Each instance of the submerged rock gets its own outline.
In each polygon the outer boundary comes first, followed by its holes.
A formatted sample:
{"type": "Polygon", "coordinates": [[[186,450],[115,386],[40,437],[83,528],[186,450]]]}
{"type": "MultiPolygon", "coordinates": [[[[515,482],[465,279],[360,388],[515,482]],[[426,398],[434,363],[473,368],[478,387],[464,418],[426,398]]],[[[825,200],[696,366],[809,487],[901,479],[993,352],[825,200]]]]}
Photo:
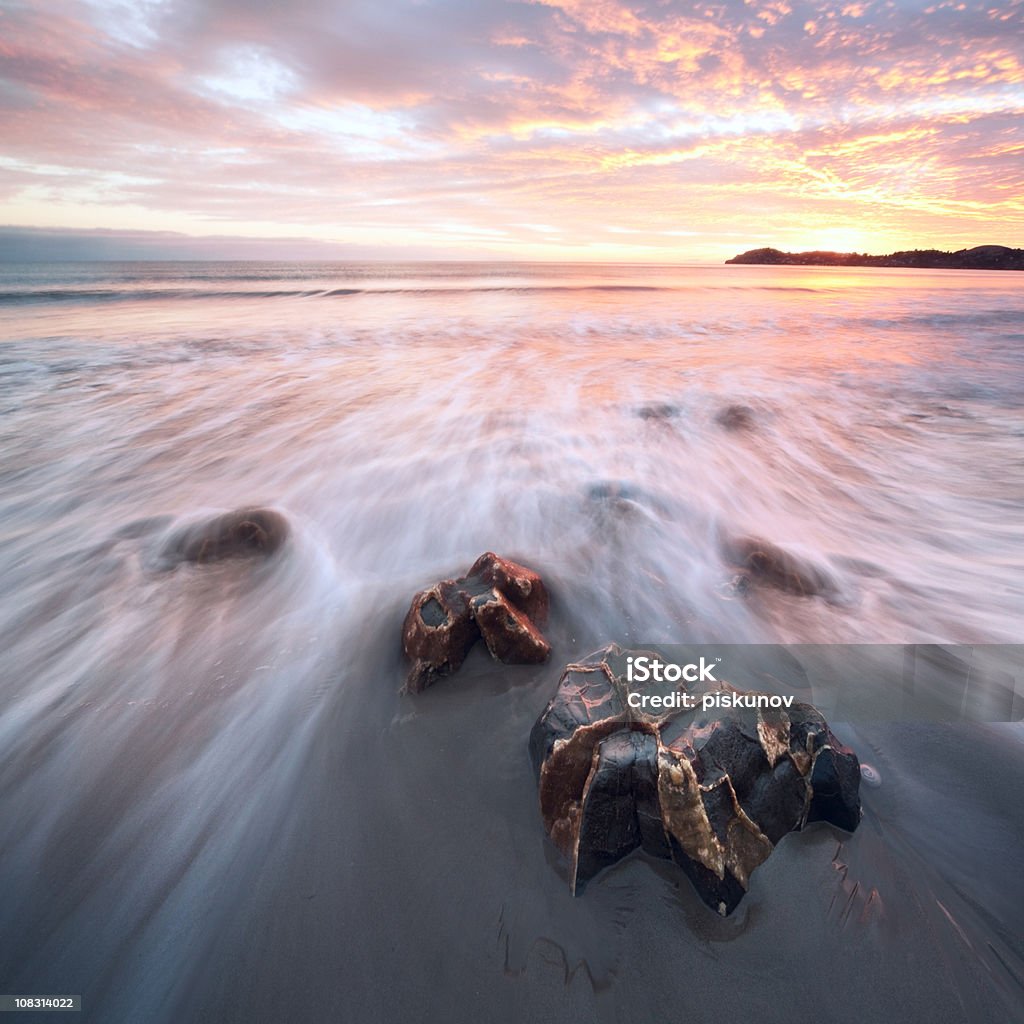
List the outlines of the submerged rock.
{"type": "Polygon", "coordinates": [[[642,489],[628,482],[616,481],[600,481],[588,485],[585,492],[588,500],[597,503],[611,503],[622,502],[641,503],[649,500],[649,495],[642,489]]]}
{"type": "Polygon", "coordinates": [[[731,404],[720,410],[715,417],[715,421],[726,430],[733,431],[744,431],[753,429],[756,419],[754,411],[751,407],[740,404],[731,404]]]}
{"type": "Polygon", "coordinates": [[[208,520],[187,526],[172,534],[161,553],[164,564],[171,567],[183,562],[202,564],[214,563],[233,558],[257,558],[268,557],[279,550],[291,534],[287,519],[280,513],[272,509],[252,507],[228,512],[208,520]]]}
{"type": "Polygon", "coordinates": [[[611,480],[595,481],[586,486],[584,493],[586,512],[600,523],[612,523],[631,518],[653,515],[660,516],[665,514],[666,508],[664,500],[655,492],[626,481],[611,480]]]}
{"type": "Polygon", "coordinates": [[[679,406],[668,403],[653,403],[638,407],[635,414],[640,418],[646,420],[663,421],[675,418],[680,414],[679,406]]]}
{"type": "Polygon", "coordinates": [[[476,561],[465,576],[444,580],[416,594],[404,621],[402,635],[403,651],[413,662],[405,686],[407,692],[417,693],[459,668],[476,640],[482,637],[493,658],[508,664],[541,663],[547,659],[551,649],[539,630],[547,617],[549,598],[538,573],[488,551],[476,561]]]}
{"type": "Polygon", "coordinates": [[[761,583],[796,596],[822,596],[830,600],[837,596],[836,581],[824,570],[761,538],[754,537],[728,538],[723,544],[723,554],[727,561],[743,569],[753,582],[761,583]]]}
{"type": "Polygon", "coordinates": [[[766,859],[783,836],[821,819],[851,832],[860,821],[860,767],[856,755],[837,740],[816,708],[795,701],[787,708],[764,706],[703,709],[705,693],[710,701],[741,700],[768,705],[770,695],[740,692],[725,684],[703,684],[688,691],[679,684],[645,684],[642,691],[626,681],[626,658],[640,654],[611,645],[564,670],[556,692],[530,733],[530,753],[538,779],[540,807],[545,830],[569,862],[572,891],[577,892],[597,873],[639,847],[654,857],[673,860],[688,875],[704,902],[723,915],[733,912],[747,890],[751,873],[766,859]],[[688,694],[692,708],[633,708],[627,703],[631,692],[677,700],[674,694],[688,694]]]}

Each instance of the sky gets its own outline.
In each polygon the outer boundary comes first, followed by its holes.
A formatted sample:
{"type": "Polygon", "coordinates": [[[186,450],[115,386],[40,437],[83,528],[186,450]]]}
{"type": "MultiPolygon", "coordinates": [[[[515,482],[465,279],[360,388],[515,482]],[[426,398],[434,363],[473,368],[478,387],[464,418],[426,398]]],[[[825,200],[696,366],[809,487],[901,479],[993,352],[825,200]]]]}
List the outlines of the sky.
{"type": "Polygon", "coordinates": [[[302,253],[370,258],[497,258],[666,262],[719,261],[752,247],[882,252],[1024,242],[1024,2],[723,0],[704,4],[651,0],[53,0],[43,3],[0,0],[0,218],[8,256],[68,240],[81,252],[108,255],[124,243],[160,256],[188,244],[210,254],[239,248],[255,257],[302,253]]]}

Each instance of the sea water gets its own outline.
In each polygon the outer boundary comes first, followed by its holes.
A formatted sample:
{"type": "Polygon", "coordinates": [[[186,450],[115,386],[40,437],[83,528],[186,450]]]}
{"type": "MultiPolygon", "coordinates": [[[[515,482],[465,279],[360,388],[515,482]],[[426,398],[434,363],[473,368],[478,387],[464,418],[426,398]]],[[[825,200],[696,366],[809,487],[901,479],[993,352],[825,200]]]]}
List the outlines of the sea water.
{"type": "MultiPolygon", "coordinates": [[[[583,964],[601,1013],[620,1016],[631,946],[623,936],[673,886],[643,864],[641,886],[613,907],[616,874],[572,902],[543,838],[525,751],[528,728],[551,694],[561,665],[606,643],[1020,643],[1024,618],[1024,274],[839,268],[505,264],[100,263],[3,265],[0,288],[0,992],[80,992],[97,1021],[256,1020],[274,998],[297,1019],[384,1019],[418,1004],[431,1020],[452,1012],[410,947],[435,941],[475,958],[476,1013],[536,1012],[522,980],[543,942],[558,950],[568,986],[583,964]],[[553,595],[553,665],[496,672],[477,651],[459,676],[415,699],[401,696],[400,621],[415,590],[460,571],[489,549],[540,570],[553,595]],[[286,551],[266,564],[164,568],[160,545],[179,524],[248,504],[277,508],[293,527],[286,551]],[[833,581],[828,600],[738,586],[728,540],[763,537],[833,581]],[[472,874],[453,870],[478,835],[490,836],[472,874]],[[375,981],[405,963],[406,981],[375,981]],[[432,920],[408,932],[410,913],[432,920]]],[[[1017,863],[1024,824],[992,791],[1024,772],[1020,726],[945,731],[850,729],[845,735],[883,783],[865,790],[866,822],[851,839],[791,848],[828,866],[808,914],[843,925],[888,907],[861,953],[900,949],[917,928],[935,939],[927,967],[963,1007],[1013,1004],[1021,990],[1024,901],[1017,863]]],[[[701,934],[701,909],[675,907],[661,925],[727,964],[742,943],[701,934]]],[[[751,944],[778,941],[754,909],[741,915],[751,944]]],[[[874,992],[896,993],[900,977],[886,952],[874,992]]],[[[777,909],[771,883],[756,884],[745,902],[777,909]]],[[[809,1006],[831,993],[822,979],[804,991],[809,1006]]]]}

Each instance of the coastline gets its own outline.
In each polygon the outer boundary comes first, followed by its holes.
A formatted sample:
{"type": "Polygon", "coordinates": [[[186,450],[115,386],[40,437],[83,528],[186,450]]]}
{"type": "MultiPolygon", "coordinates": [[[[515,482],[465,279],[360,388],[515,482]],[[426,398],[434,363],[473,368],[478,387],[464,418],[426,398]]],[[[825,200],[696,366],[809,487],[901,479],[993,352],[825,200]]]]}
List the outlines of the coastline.
{"type": "Polygon", "coordinates": [[[937,250],[906,250],[884,255],[874,255],[858,253],[840,253],[819,250],[791,253],[768,247],[750,250],[725,261],[727,265],[813,266],[971,270],[1009,270],[1024,271],[1024,250],[996,245],[983,245],[953,252],[937,250]]]}

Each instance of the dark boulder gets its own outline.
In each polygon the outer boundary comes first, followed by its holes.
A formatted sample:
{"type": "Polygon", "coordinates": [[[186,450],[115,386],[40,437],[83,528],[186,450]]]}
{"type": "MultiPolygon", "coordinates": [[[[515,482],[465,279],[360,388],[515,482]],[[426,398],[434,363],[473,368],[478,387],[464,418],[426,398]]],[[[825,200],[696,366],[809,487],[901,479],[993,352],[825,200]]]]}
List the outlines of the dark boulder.
{"type": "Polygon", "coordinates": [[[831,601],[837,597],[838,589],[835,580],[824,570],[761,538],[753,537],[725,539],[722,546],[723,555],[728,562],[744,571],[752,582],[763,584],[796,596],[822,596],[831,601]]]}
{"type": "Polygon", "coordinates": [[[748,431],[754,428],[756,419],[754,411],[751,407],[740,404],[731,404],[720,410],[715,416],[716,423],[730,432],[748,431]]]}
{"type": "Polygon", "coordinates": [[[658,799],[657,742],[653,734],[638,731],[620,730],[609,735],[597,744],[586,786],[586,797],[580,812],[575,878],[583,880],[591,878],[604,868],[613,864],[639,846],[657,857],[668,857],[669,851],[659,812],[658,799]]]}
{"type": "Polygon", "coordinates": [[[272,509],[252,507],[228,512],[205,521],[186,526],[172,534],[161,553],[164,564],[171,567],[183,562],[199,564],[208,564],[236,558],[248,559],[269,557],[281,548],[290,535],[288,520],[280,513],[272,509]]]}
{"type": "Polygon", "coordinates": [[[795,702],[788,708],[754,707],[703,710],[703,696],[718,691],[750,698],[768,698],[760,694],[744,694],[724,684],[703,684],[688,691],[679,684],[650,684],[635,692],[654,695],[688,694],[691,706],[655,712],[627,704],[632,685],[625,675],[626,657],[641,654],[611,646],[564,670],[555,694],[531,731],[530,750],[539,785],[540,810],[545,830],[569,862],[571,886],[576,893],[598,872],[639,848],[656,857],[673,860],[688,875],[704,902],[724,915],[733,911],[748,888],[750,876],[783,836],[820,819],[852,832],[860,821],[859,763],[855,755],[837,740],[816,708],[795,702]]]}
{"type": "Polygon", "coordinates": [[[476,561],[465,576],[444,580],[415,595],[404,621],[402,633],[403,651],[413,662],[405,686],[407,692],[417,693],[459,668],[476,640],[482,637],[494,659],[510,664],[540,663],[547,659],[551,649],[539,630],[546,619],[549,603],[546,589],[538,573],[488,551],[476,561]]]}

